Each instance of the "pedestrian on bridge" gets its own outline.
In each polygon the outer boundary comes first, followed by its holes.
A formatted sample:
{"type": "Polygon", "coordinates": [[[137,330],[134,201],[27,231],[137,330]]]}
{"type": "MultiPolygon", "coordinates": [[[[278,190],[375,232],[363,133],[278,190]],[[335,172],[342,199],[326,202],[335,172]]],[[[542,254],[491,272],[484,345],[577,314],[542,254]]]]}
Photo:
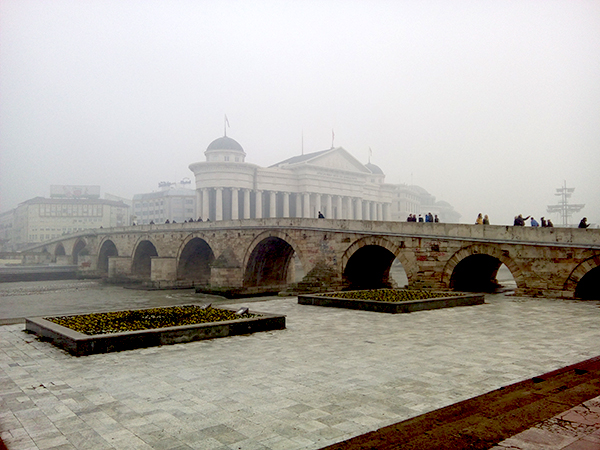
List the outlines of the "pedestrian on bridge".
{"type": "Polygon", "coordinates": [[[539,227],[539,224],[532,216],[530,222],[531,227],[539,227]]]}
{"type": "Polygon", "coordinates": [[[580,222],[578,226],[578,228],[586,229],[587,228],[591,225],[587,223],[587,218],[585,217],[583,217],[580,222]]]}
{"type": "Polygon", "coordinates": [[[483,217],[482,213],[479,213],[476,219],[475,225],[476,224],[482,225],[483,223],[483,217]]]}

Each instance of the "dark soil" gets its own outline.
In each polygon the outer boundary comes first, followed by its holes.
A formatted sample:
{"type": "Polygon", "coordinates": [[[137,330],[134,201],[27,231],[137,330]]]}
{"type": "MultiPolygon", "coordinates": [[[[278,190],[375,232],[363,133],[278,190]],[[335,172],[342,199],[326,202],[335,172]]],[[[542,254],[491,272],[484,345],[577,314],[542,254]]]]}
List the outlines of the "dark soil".
{"type": "Polygon", "coordinates": [[[487,450],[498,443],[539,423],[599,395],[600,395],[600,356],[595,358],[517,383],[447,407],[326,447],[321,450],[365,450],[369,449],[386,450],[398,449],[405,450],[445,450],[476,449],[487,450]]]}

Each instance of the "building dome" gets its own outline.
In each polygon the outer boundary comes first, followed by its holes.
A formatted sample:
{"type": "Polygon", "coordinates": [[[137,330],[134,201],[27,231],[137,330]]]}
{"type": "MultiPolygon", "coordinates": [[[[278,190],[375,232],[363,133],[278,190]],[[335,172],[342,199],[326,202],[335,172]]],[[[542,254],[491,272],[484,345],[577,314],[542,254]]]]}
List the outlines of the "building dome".
{"type": "Polygon", "coordinates": [[[245,158],[246,154],[240,144],[233,139],[225,135],[211,142],[204,153],[205,153],[207,162],[245,162],[245,158]]]}
{"type": "Polygon", "coordinates": [[[382,170],[379,166],[376,165],[371,163],[368,163],[364,166],[366,167],[374,174],[379,174],[383,175],[384,174],[382,170]]]}
{"type": "Polygon", "coordinates": [[[207,151],[216,150],[231,150],[244,152],[243,148],[238,142],[233,139],[226,136],[223,136],[211,142],[207,148],[207,151]]]}

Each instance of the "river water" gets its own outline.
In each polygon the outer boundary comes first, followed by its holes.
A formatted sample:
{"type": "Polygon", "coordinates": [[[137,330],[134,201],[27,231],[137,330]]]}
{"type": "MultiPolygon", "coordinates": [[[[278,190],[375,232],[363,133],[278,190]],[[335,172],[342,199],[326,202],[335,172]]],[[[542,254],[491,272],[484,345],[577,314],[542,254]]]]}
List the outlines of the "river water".
{"type": "Polygon", "coordinates": [[[177,290],[143,290],[127,289],[120,286],[108,285],[96,280],[57,280],[55,281],[44,281],[5,283],[0,284],[0,324],[5,324],[21,322],[23,318],[28,317],[110,311],[129,309],[134,309],[207,302],[214,303],[232,302],[221,297],[204,294],[196,294],[193,289],[177,290]]]}
{"type": "MultiPolygon", "coordinates": [[[[24,318],[30,317],[110,311],[198,303],[234,303],[241,304],[264,300],[265,297],[246,298],[233,300],[213,295],[197,293],[192,289],[172,290],[140,290],[105,284],[98,280],[56,280],[47,281],[0,283],[0,325],[22,322],[24,318]]],[[[408,282],[401,264],[393,264],[390,274],[398,287],[404,287],[408,282]]],[[[498,273],[498,281],[506,291],[514,287],[514,281],[506,266],[502,266],[498,273]]]]}

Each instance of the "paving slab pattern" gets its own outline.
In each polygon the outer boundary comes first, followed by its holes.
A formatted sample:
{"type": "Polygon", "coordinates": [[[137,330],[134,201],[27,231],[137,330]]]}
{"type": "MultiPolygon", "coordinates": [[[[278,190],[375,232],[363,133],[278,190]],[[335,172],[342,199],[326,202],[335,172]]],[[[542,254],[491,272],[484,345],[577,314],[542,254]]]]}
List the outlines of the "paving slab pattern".
{"type": "Polygon", "coordinates": [[[542,422],[531,428],[507,439],[494,446],[491,450],[600,450],[600,396],[571,409],[559,414],[552,418],[542,422]]]}
{"type": "Polygon", "coordinates": [[[23,324],[0,326],[0,436],[9,449],[215,449],[219,450],[316,449],[597,355],[600,338],[600,309],[597,302],[518,298],[495,295],[486,297],[486,305],[437,310],[398,315],[298,305],[295,297],[264,301],[255,308],[265,312],[287,315],[287,330],[76,358],[23,332],[23,324]]]}

